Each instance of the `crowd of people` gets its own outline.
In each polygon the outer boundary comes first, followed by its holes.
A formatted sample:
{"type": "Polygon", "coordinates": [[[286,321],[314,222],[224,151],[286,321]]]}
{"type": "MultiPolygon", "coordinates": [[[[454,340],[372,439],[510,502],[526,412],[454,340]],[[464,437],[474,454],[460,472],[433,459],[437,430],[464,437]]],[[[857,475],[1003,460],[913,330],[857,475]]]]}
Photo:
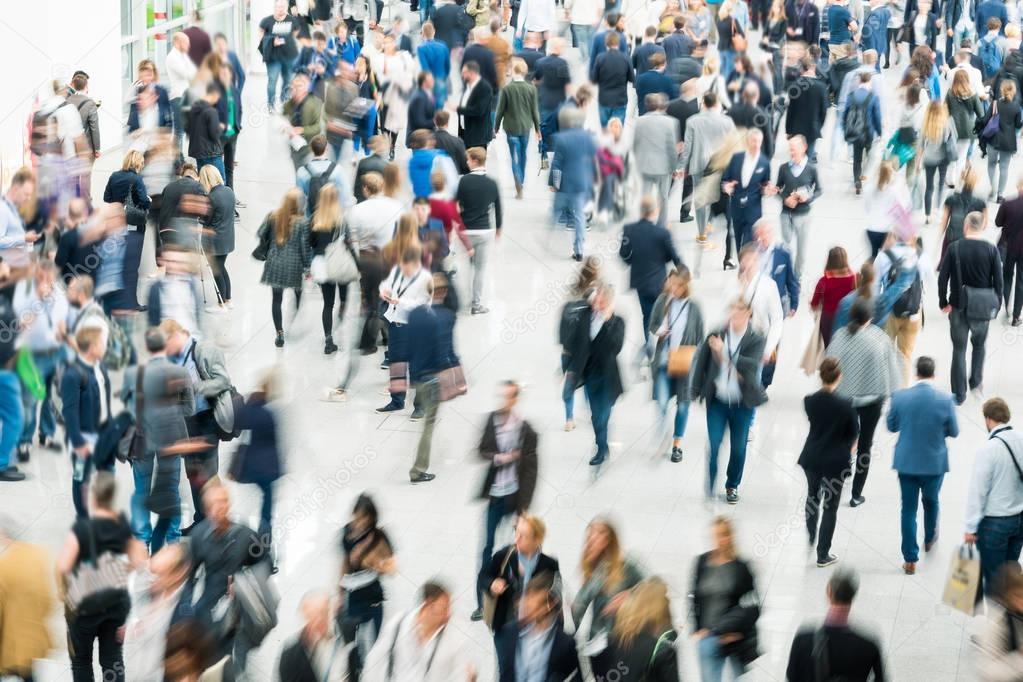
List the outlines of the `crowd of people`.
{"type": "MultiPolygon", "coordinates": [[[[266,96],[243,98],[247,69],[224,35],[206,33],[200,13],[171,38],[163,75],[151,58],[137,63],[120,164],[101,192],[92,187],[93,165],[104,149],[86,72],[53,84],[31,120],[31,164],[12,174],[0,211],[0,482],[24,482],[23,466],[42,449],[68,454],[75,519],[54,562],[0,523],[0,673],[27,679],[52,646],[45,622],[58,594],[64,605],[72,679],[94,680],[94,647],[104,680],[257,680],[247,661],[277,624],[274,494],[287,462],[276,372],[263,374],[256,391],[240,396],[209,324],[245,295],[227,271],[245,205],[234,192],[245,101],[265,112],[296,179],[253,228],[277,349],[296,338],[285,322],[285,291],[299,309],[310,279],[322,295],[323,354],[346,352],[345,370],[325,400],[347,402],[363,363],[385,372],[388,401],[375,412],[423,423],[409,482],[431,483],[431,445],[440,407],[468,391],[455,341],[458,318],[490,314],[495,248],[525,191],[527,159],[535,155],[551,199],[550,228],[571,230],[575,274],[558,323],[566,431],[574,430],[576,389],[584,388],[592,426],[594,475],[612,456],[609,434],[616,404],[627,389],[621,358],[628,324],[640,323],[645,342],[638,361],[657,407],[656,456],[677,463],[708,447],[703,491],[708,505],[738,505],[752,427],[776,377],[779,355],[800,352],[784,329],[804,299],[815,323],[800,365],[821,387],[803,401],[809,429],[798,462],[806,474],[805,532],[820,569],[839,563],[832,546],[845,480],[851,478],[850,507],[863,506],[879,422],[895,436],[894,461],[900,490],[902,571],[913,576],[920,558],[919,505],[923,507],[923,552],[937,543],[941,491],[960,420],[983,418],[990,438],[973,457],[962,541],[980,556],[978,600],[991,608],[977,642],[979,679],[1023,679],[1018,630],[1023,613],[1023,438],[1012,429],[1010,404],[984,392],[985,344],[992,321],[1023,324],[1023,195],[1005,196],[1023,122],[1020,7],[998,0],[812,0],[564,1],[412,0],[409,11],[382,3],[277,0],[253,39],[268,73],[266,96]],[[800,285],[814,268],[815,204],[843,190],[822,187],[820,165],[852,160],[849,190],[862,202],[865,260],[856,267],[843,247],[829,244],[821,275],[808,298],[800,285]],[[590,235],[594,226],[612,230],[642,316],[627,321],[590,235]],[[934,358],[914,352],[926,307],[946,314],[952,359],[945,391],[934,358]],[[257,529],[234,521],[226,479],[258,487],[262,500],[257,529]],[[690,295],[707,253],[720,248],[728,283],[709,300],[690,295]],[[491,156],[503,130],[515,195],[504,197],[491,156]],[[117,508],[116,468],[130,466],[133,489],[127,514],[117,508]],[[708,443],[693,442],[685,427],[703,404],[708,443]],[[698,258],[686,264],[677,245],[692,237],[698,258]],[[932,251],[922,238],[932,221],[940,229],[932,251]],[[355,339],[342,338],[345,317],[357,318],[355,339]],[[885,69],[900,70],[895,90],[884,87],[885,69]],[[718,466],[727,431],[729,447],[723,477],[718,466]]],[[[477,451],[487,473],[476,495],[486,507],[471,619],[491,629],[499,680],[679,680],[683,627],[675,624],[667,584],[628,553],[615,521],[600,515],[586,527],[578,588],[570,591],[534,503],[543,434],[519,413],[521,385],[511,378],[499,386],[500,405],[485,419],[477,451]],[[508,524],[515,540],[498,546],[508,524]]],[[[384,588],[399,559],[371,495],[362,494],[338,540],[342,567],[337,585],[311,590],[301,599],[302,630],[283,647],[275,673],[283,680],[473,680],[486,677],[452,616],[453,585],[429,579],[411,609],[390,607],[384,588]]],[[[762,652],[756,633],[763,606],[754,563],[734,541],[736,517],[721,515],[711,525],[712,548],[692,566],[687,608],[703,681],[749,672],[762,652]]],[[[876,638],[848,624],[860,579],[842,566],[828,575],[824,625],[802,628],[791,644],[788,680],[885,679],[884,650],[876,638]]]]}

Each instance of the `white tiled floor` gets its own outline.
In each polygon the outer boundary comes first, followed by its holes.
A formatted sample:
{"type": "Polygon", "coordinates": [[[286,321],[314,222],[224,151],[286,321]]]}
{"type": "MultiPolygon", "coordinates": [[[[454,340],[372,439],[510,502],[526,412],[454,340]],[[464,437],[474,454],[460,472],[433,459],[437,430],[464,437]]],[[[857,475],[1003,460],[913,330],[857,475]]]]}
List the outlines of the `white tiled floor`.
{"type": "MultiPolygon", "coordinates": [[[[283,350],[274,349],[268,290],[258,284],[260,268],[249,256],[260,219],[292,182],[292,168],[272,125],[253,116],[241,136],[237,190],[244,201],[236,251],[228,261],[236,293],[233,314],[208,318],[209,331],[224,347],[235,383],[246,392],[270,366],[280,370],[286,395],[279,405],[288,436],[285,478],[277,486],[275,525],[280,557],[281,624],[252,658],[253,679],[271,680],[281,642],[297,629],[296,604],[306,590],[334,587],[338,569],[338,532],[357,493],[373,492],[398,550],[399,573],[386,583],[390,616],[411,605],[416,587],[429,576],[441,576],[457,594],[455,626],[471,636],[483,681],[494,676],[490,640],[483,626],[469,623],[483,509],[475,497],[483,470],[473,454],[484,415],[492,406],[496,382],[512,377],[526,384],[521,410],[540,432],[540,478],[534,508],[550,525],[545,550],[561,558],[569,596],[579,585],[578,559],[585,525],[599,513],[617,521],[627,550],[669,583],[677,624],[686,624],[688,583],[693,558],[708,547],[707,524],[715,512],[735,515],[741,550],[754,561],[764,606],[760,627],[762,652],[748,679],[783,680],[790,639],[801,622],[819,618],[825,609],[824,586],[830,571],[814,567],[802,532],[803,475],[795,463],[806,430],[800,399],[816,387],[796,366],[813,321],[805,306],[787,323],[779,369],[769,402],[758,414],[738,507],[708,509],[701,498],[706,441],[703,407],[693,407],[685,440],[686,461],[674,466],[649,446],[655,412],[648,383],[639,378],[632,363],[640,340],[640,311],[616,254],[615,231],[589,233],[586,251],[602,254],[610,280],[621,285],[617,308],[627,321],[630,341],[620,357],[629,389],[614,411],[611,428],[612,458],[596,480],[585,462],[594,450],[584,399],[577,399],[578,430],[563,433],[555,328],[563,290],[574,272],[568,234],[548,231],[549,194],[531,148],[524,200],[514,201],[506,146],[500,137],[491,146],[490,172],[502,183],[506,226],[493,260],[487,299],[490,315],[459,318],[456,343],[470,381],[470,394],[442,407],[434,444],[435,483],[411,488],[406,475],[420,430],[403,415],[381,417],[371,410],[383,403],[384,374],[367,360],[347,404],[328,404],[318,399],[341,372],[347,353],[323,357],[318,293],[308,293],[283,350]]],[[[834,551],[863,577],[853,619],[881,637],[889,665],[899,680],[973,680],[966,618],[939,603],[948,563],[961,535],[964,499],[972,454],[985,435],[977,401],[971,398],[959,411],[962,433],[951,445],[952,470],[942,490],[941,541],[911,578],[901,573],[897,483],[889,465],[894,438],[882,429],[878,434],[866,505],[853,511],[845,504],[839,512],[834,551]]],[[[30,481],[2,487],[2,506],[25,538],[57,549],[72,518],[66,459],[40,451],[28,467],[30,481]]],[[[863,203],[852,195],[848,162],[823,161],[824,197],[815,206],[805,291],[809,297],[829,246],[844,245],[856,265],[864,258],[863,203]]],[[[1022,410],[1018,333],[998,319],[989,338],[985,385],[988,395],[1000,395],[1022,410]]],[[[939,359],[939,382],[947,385],[950,350],[946,322],[928,291],[927,320],[916,351],[939,359]]],[[[694,293],[712,319],[724,306],[718,291],[733,273],[720,272],[721,249],[707,253],[694,293]]],[[[260,504],[257,490],[230,483],[237,518],[253,524],[260,504]]],[[[695,262],[694,222],[671,228],[685,260],[695,262]]],[[[66,679],[66,654],[58,650],[46,667],[50,679],[66,679]]],[[[688,643],[683,653],[687,679],[695,679],[695,648],[688,643]]],[[[247,96],[253,113],[265,86],[254,76],[247,96]]],[[[351,348],[354,319],[347,319],[341,346],[351,348]]],[[[123,469],[121,495],[126,505],[132,479],[123,469]]],[[[458,284],[464,291],[468,267],[462,258],[458,284]]],[[[923,229],[930,250],[934,248],[935,227],[923,229]]]]}

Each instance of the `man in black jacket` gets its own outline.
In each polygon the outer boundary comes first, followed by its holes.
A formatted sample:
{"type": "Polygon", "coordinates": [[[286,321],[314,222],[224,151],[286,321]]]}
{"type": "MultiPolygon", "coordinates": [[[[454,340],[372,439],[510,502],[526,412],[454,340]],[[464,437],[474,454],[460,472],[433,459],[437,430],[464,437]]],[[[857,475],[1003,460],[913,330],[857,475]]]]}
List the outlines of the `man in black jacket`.
{"type": "Polygon", "coordinates": [[[312,591],[302,598],[299,608],[304,623],[296,638],[282,649],[278,668],[281,682],[319,682],[346,679],[354,679],[358,664],[357,648],[354,642],[343,647],[336,641],[337,635],[331,633],[330,595],[322,591],[312,591]]]}
{"type": "Polygon", "coordinates": [[[829,98],[826,84],[817,76],[816,65],[812,58],[804,57],[800,62],[800,75],[786,91],[790,99],[786,116],[785,131],[788,136],[803,135],[807,142],[808,154],[812,161],[815,155],[815,145],[821,137],[821,132],[829,106],[829,98]]]}
{"type": "Polygon", "coordinates": [[[565,682],[583,678],[574,639],[565,632],[561,616],[562,596],[553,573],[538,573],[528,582],[523,595],[523,618],[518,621],[513,619],[496,634],[495,642],[499,668],[499,682],[513,682],[524,678],[515,671],[520,658],[538,667],[542,674],[537,678],[553,682],[565,682]],[[525,648],[532,650],[533,654],[526,653],[525,648]]]}
{"type": "Polygon", "coordinates": [[[553,151],[553,136],[557,131],[557,114],[567,95],[567,88],[571,81],[569,66],[561,54],[565,44],[561,38],[551,38],[549,54],[536,62],[532,81],[538,87],[541,138],[539,144],[539,150],[541,158],[541,169],[547,169],[549,164],[548,153],[553,151]]]}
{"type": "Polygon", "coordinates": [[[490,87],[492,93],[497,93],[499,82],[494,54],[487,46],[482,43],[481,39],[486,37],[486,29],[478,27],[470,33],[471,42],[465,49],[462,56],[461,66],[463,70],[462,74],[463,82],[468,86],[467,80],[464,71],[465,66],[472,62],[476,64],[480,74],[490,87]]]}
{"type": "MultiPolygon", "coordinates": [[[[481,564],[481,572],[486,569],[493,556],[494,543],[497,530],[504,519],[524,513],[529,509],[535,489],[538,469],[537,456],[537,432],[514,411],[522,388],[514,381],[505,381],[501,387],[502,405],[488,416],[478,449],[479,458],[490,463],[478,498],[487,501],[486,525],[481,564]]],[[[478,603],[478,613],[473,615],[482,617],[482,603],[478,603]]],[[[478,600],[482,597],[478,588],[478,600]]]]}
{"type": "Polygon", "coordinates": [[[200,218],[206,215],[205,209],[199,214],[197,210],[202,202],[197,202],[193,199],[204,197],[205,193],[199,181],[196,166],[187,161],[179,168],[179,177],[172,181],[164,188],[157,218],[157,223],[159,232],[157,241],[158,253],[164,242],[195,244],[195,234],[186,234],[176,238],[177,218],[183,218],[183,223],[194,226],[200,218]]]}
{"type": "Polygon", "coordinates": [[[682,268],[682,261],[675,248],[669,231],[654,222],[658,213],[658,201],[653,197],[649,195],[643,197],[640,204],[641,220],[624,226],[619,255],[630,267],[630,288],[636,290],[642,313],[644,339],[649,337],[650,316],[654,303],[663,290],[666,277],[665,265],[670,262],[677,268],[682,268]]]}
{"type": "Polygon", "coordinates": [[[732,106],[727,112],[737,128],[754,129],[759,129],[763,135],[763,152],[769,159],[773,157],[773,136],[772,118],[770,113],[758,104],[760,97],[759,86],[753,81],[747,81],[740,96],[740,102],[732,106]]]}
{"type": "Polygon", "coordinates": [[[491,111],[494,89],[481,74],[480,64],[474,61],[468,61],[463,64],[461,72],[464,84],[464,89],[456,110],[458,117],[458,135],[463,141],[466,147],[486,147],[493,136],[491,111]]]}
{"type": "Polygon", "coordinates": [[[759,375],[766,339],[752,329],[750,322],[752,315],[750,304],[741,298],[731,304],[728,326],[711,334],[698,350],[693,361],[691,388],[694,399],[704,399],[706,403],[708,438],[710,442],[706,496],[711,499],[715,489],[718,469],[718,454],[727,426],[731,434],[730,443],[731,450],[726,475],[726,502],[736,504],[739,498],[737,490],[742,478],[749,430],[756,408],[767,400],[759,375]]]}
{"type": "Polygon", "coordinates": [[[408,108],[408,116],[406,130],[406,146],[408,146],[411,134],[416,130],[423,129],[432,131],[434,126],[435,104],[433,94],[434,79],[430,72],[425,70],[420,72],[417,78],[417,88],[410,98],[408,108]]]}
{"type": "Polygon", "coordinates": [[[590,466],[600,466],[609,454],[608,437],[608,427],[613,406],[623,390],[617,359],[624,343],[625,325],[624,320],[615,314],[613,308],[614,291],[609,284],[600,283],[591,296],[589,314],[580,315],[576,327],[572,330],[569,341],[571,364],[565,374],[574,378],[576,387],[582,384],[591,408],[591,416],[597,451],[589,461],[590,466]]]}
{"type": "Polygon", "coordinates": [[[109,419],[111,410],[109,377],[102,361],[107,345],[107,330],[101,327],[93,326],[80,329],[75,337],[79,355],[65,370],[61,380],[60,391],[63,418],[72,453],[73,476],[72,489],[72,498],[78,518],[87,518],[88,482],[94,464],[92,455],[101,429],[109,419]]]}
{"type": "Polygon", "coordinates": [[[982,393],[985,346],[990,321],[997,313],[1003,300],[1003,277],[1001,260],[997,248],[983,238],[984,218],[982,212],[971,212],[966,217],[964,224],[964,238],[949,248],[942,262],[939,275],[939,302],[943,312],[949,315],[950,331],[953,348],[951,375],[951,388],[957,404],[965,402],[967,388],[966,352],[968,339],[973,345],[968,385],[970,390],[982,393]],[[986,311],[972,312],[968,310],[964,287],[970,287],[970,297],[990,297],[993,290],[993,315],[987,316],[986,311]]]}
{"type": "Polygon", "coordinates": [[[192,105],[189,117],[189,145],[188,154],[195,159],[197,168],[201,169],[204,165],[213,164],[220,172],[222,178],[227,177],[223,159],[223,148],[221,140],[221,134],[224,127],[219,118],[216,108],[221,96],[219,85],[214,81],[208,84],[203,97],[192,105]]]}
{"type": "Polygon", "coordinates": [[[620,38],[618,33],[610,31],[605,34],[604,42],[607,49],[593,61],[589,74],[589,80],[598,86],[598,108],[601,127],[605,129],[610,118],[617,118],[624,123],[628,98],[628,84],[634,81],[633,69],[628,56],[618,49],[620,38]]]}
{"type": "Polygon", "coordinates": [[[462,5],[450,0],[438,0],[435,9],[432,20],[434,26],[436,39],[441,41],[451,50],[461,49],[465,45],[468,33],[473,25],[473,19],[466,14],[462,5]]]}
{"type": "Polygon", "coordinates": [[[1003,268],[1004,283],[1003,294],[1006,316],[1010,315],[1010,297],[1012,301],[1011,322],[1012,326],[1017,327],[1021,326],[1021,312],[1023,312],[1023,178],[1017,184],[1018,196],[1000,204],[995,219],[995,225],[1002,228],[998,245],[1005,257],[1003,268]]]}
{"type": "MultiPolygon", "coordinates": [[[[686,132],[688,120],[699,113],[698,83],[696,79],[691,78],[681,82],[680,97],[669,102],[666,109],[666,114],[676,119],[680,125],[680,140],[684,140],[686,132]]],[[[683,223],[691,221],[693,218],[690,212],[693,188],[693,180],[691,174],[686,174],[683,180],[682,197],[679,220],[683,223]]]]}
{"type": "Polygon", "coordinates": [[[469,172],[466,153],[466,145],[461,139],[447,132],[451,114],[446,110],[442,109],[436,111],[434,115],[434,122],[435,126],[434,133],[435,148],[442,150],[451,158],[459,175],[463,175],[469,172]]]}
{"type": "Polygon", "coordinates": [[[790,653],[786,675],[788,682],[812,682],[823,679],[838,679],[856,682],[872,679],[876,682],[884,682],[885,678],[883,662],[880,649],[876,641],[855,631],[848,624],[849,611],[858,589],[858,580],[852,572],[836,571],[831,577],[827,585],[829,608],[822,627],[814,629],[804,627],[795,635],[790,653]]]}

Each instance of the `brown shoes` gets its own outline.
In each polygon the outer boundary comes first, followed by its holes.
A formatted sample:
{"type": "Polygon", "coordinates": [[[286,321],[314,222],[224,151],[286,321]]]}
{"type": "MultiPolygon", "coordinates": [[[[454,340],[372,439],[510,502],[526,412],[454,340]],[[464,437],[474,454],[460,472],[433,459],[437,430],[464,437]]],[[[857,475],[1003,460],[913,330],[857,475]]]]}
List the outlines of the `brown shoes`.
{"type": "Polygon", "coordinates": [[[915,562],[907,562],[903,564],[903,570],[906,575],[915,575],[916,570],[916,566],[915,562]]]}

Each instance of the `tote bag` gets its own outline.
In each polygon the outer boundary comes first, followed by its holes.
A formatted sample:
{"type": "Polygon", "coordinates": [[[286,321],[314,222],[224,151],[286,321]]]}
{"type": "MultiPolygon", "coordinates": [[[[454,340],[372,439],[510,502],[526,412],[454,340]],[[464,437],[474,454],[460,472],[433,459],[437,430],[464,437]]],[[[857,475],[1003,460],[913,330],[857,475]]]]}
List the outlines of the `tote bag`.
{"type": "Polygon", "coordinates": [[[974,615],[974,610],[977,592],[980,586],[980,561],[976,548],[972,545],[962,545],[951,560],[942,598],[943,603],[970,616],[974,615]]]}
{"type": "Polygon", "coordinates": [[[812,333],[809,340],[800,362],[800,366],[806,375],[811,376],[817,372],[825,356],[825,349],[820,329],[821,313],[821,309],[818,308],[815,312],[815,320],[812,333]]]}

